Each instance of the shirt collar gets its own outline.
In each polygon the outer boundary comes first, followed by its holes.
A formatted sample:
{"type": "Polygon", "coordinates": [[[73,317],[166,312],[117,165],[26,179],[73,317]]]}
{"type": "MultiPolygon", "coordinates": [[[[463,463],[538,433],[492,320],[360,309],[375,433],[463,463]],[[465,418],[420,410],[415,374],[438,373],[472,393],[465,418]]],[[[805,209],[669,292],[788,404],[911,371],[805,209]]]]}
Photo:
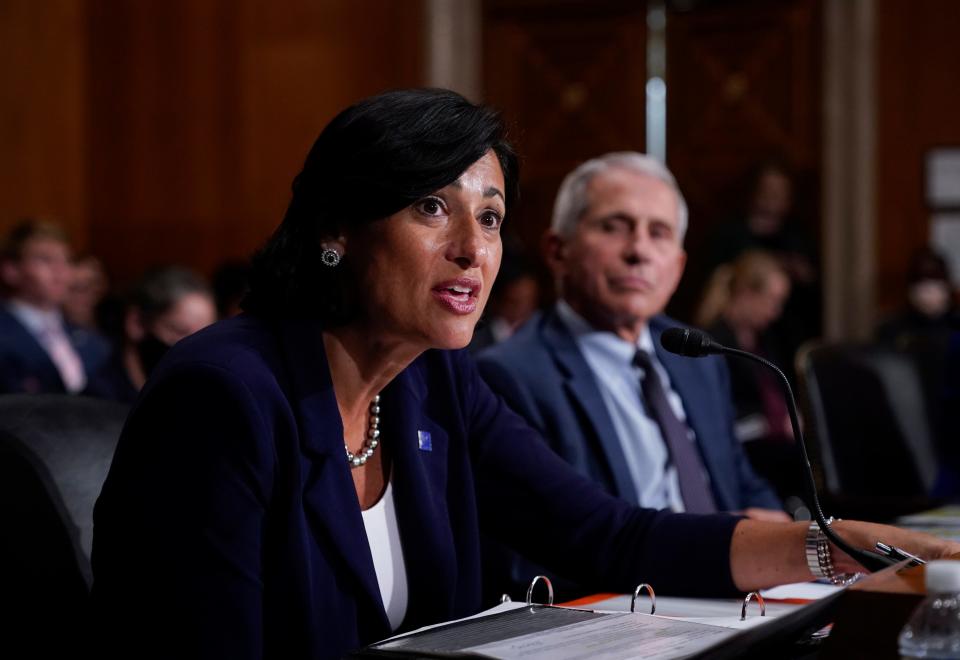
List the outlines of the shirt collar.
{"type": "Polygon", "coordinates": [[[639,338],[635,344],[626,341],[613,332],[595,329],[589,322],[579,315],[565,300],[561,299],[556,302],[557,315],[574,337],[577,342],[588,345],[592,348],[601,351],[626,363],[631,363],[635,352],[639,349],[644,350],[656,360],[656,354],[651,332],[647,323],[643,325],[639,338]]]}
{"type": "Polygon", "coordinates": [[[63,320],[61,313],[57,310],[44,310],[23,301],[15,299],[10,299],[7,304],[10,312],[34,335],[40,334],[52,326],[62,327],[63,320]]]}

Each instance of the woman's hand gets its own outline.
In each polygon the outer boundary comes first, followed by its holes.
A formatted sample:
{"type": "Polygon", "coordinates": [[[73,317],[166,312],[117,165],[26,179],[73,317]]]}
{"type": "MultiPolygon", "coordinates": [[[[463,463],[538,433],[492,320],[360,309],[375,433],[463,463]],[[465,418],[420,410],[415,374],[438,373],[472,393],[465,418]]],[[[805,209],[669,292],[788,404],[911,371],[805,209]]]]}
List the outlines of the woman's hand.
{"type": "MultiPolygon", "coordinates": [[[[882,541],[888,545],[894,546],[926,560],[951,557],[960,555],[960,543],[949,541],[927,534],[886,525],[849,520],[842,520],[832,524],[833,530],[846,541],[855,547],[871,551],[875,548],[877,541],[882,541]]],[[[832,559],[838,572],[852,573],[866,571],[859,563],[831,543],[832,559]]]]}
{"type": "MultiPolygon", "coordinates": [[[[786,524],[744,519],[737,524],[731,542],[731,571],[734,582],[741,591],[751,591],[787,583],[812,580],[813,576],[806,565],[805,541],[809,524],[804,522],[786,524]]],[[[940,539],[930,535],[885,525],[848,520],[834,522],[832,528],[851,546],[873,551],[878,540],[925,559],[947,558],[960,555],[960,544],[940,539]]],[[[861,565],[831,544],[833,563],[838,573],[867,572],[861,565]]]]}

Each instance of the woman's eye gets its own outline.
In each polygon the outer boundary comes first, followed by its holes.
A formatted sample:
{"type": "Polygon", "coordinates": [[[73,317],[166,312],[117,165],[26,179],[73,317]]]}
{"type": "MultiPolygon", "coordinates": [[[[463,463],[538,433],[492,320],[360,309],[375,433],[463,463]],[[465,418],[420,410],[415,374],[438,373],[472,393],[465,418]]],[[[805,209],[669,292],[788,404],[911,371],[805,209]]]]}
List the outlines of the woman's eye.
{"type": "Polygon", "coordinates": [[[496,229],[494,228],[499,228],[503,221],[502,215],[494,211],[488,211],[481,215],[480,220],[481,225],[487,228],[496,229]]]}
{"type": "Polygon", "coordinates": [[[418,211],[428,216],[439,216],[443,211],[443,206],[441,200],[434,198],[426,198],[418,202],[415,205],[418,211]]]}

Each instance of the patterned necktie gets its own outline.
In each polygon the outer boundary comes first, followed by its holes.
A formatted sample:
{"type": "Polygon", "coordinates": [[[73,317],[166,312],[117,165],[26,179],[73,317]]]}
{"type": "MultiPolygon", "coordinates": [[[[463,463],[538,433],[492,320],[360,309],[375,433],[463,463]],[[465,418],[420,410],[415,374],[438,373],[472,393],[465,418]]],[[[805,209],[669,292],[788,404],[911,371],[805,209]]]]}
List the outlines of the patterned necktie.
{"type": "Polygon", "coordinates": [[[690,436],[688,426],[678,419],[671,408],[662,383],[646,351],[638,350],[633,361],[634,365],[642,369],[641,386],[648,413],[657,423],[668,448],[672,462],[678,473],[680,490],[686,511],[693,513],[715,513],[717,508],[705,477],[705,470],[700,456],[690,436]]]}
{"type": "Polygon", "coordinates": [[[51,360],[55,365],[68,392],[75,393],[83,389],[86,384],[86,377],[82,361],[66,335],[61,324],[51,321],[44,326],[41,335],[41,341],[51,360]]]}

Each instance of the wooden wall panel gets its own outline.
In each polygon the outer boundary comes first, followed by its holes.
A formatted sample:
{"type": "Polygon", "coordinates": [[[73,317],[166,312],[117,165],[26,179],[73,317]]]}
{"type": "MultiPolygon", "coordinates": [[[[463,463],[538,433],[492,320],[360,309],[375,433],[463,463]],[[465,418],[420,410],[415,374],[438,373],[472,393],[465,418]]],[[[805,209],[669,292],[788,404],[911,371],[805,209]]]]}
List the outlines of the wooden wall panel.
{"type": "Polygon", "coordinates": [[[708,251],[705,241],[719,223],[729,222],[742,212],[747,179],[752,169],[764,159],[782,159],[799,175],[795,215],[813,237],[819,236],[819,197],[821,80],[820,73],[820,13],[818,0],[784,0],[776,3],[759,0],[731,0],[720,3],[695,3],[690,11],[669,11],[667,21],[667,159],[688,201],[691,219],[687,243],[689,257],[687,272],[670,310],[682,317],[689,317],[709,273],[704,258],[708,251]]]}
{"type": "Polygon", "coordinates": [[[246,256],[259,245],[280,220],[289,197],[289,185],[315,136],[335,113],[353,101],[384,89],[422,84],[421,3],[402,0],[326,1],[296,0],[280,4],[254,0],[143,0],[136,3],[90,0],[90,85],[89,214],[93,250],[102,255],[116,278],[127,281],[151,263],[182,261],[207,273],[223,259],[246,256]]]}
{"type": "Polygon", "coordinates": [[[42,215],[60,219],[82,249],[87,241],[85,209],[85,39],[84,8],[81,0],[3,0],[0,4],[0,156],[0,233],[4,233],[18,219],[27,216],[42,215]]]}
{"type": "Polygon", "coordinates": [[[564,175],[585,159],[613,150],[644,150],[645,117],[646,39],[646,3],[628,0],[487,0],[483,6],[484,101],[502,110],[511,130],[511,137],[521,156],[522,197],[520,206],[508,222],[509,229],[520,237],[530,252],[535,252],[542,234],[549,225],[554,195],[564,175]]]}
{"type": "Polygon", "coordinates": [[[877,178],[877,292],[881,311],[889,311],[903,303],[907,265],[912,254],[927,243],[929,236],[929,213],[924,196],[924,155],[929,148],[940,146],[960,147],[960,122],[957,118],[960,107],[960,4],[949,0],[919,0],[909,3],[879,2],[877,6],[878,80],[877,160],[874,165],[877,178]]]}

